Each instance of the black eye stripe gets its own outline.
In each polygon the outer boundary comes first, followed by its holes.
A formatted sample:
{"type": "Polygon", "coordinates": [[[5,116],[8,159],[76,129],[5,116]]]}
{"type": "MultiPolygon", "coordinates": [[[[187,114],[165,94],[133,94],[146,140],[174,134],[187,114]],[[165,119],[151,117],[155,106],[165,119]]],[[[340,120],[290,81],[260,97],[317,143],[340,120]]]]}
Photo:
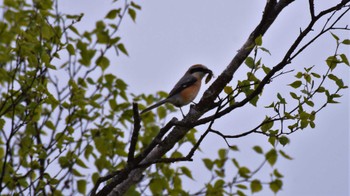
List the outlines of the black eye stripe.
{"type": "Polygon", "coordinates": [[[190,71],[191,74],[197,72],[207,72],[208,70],[204,68],[200,67],[196,67],[198,68],[192,68],[190,71]]]}

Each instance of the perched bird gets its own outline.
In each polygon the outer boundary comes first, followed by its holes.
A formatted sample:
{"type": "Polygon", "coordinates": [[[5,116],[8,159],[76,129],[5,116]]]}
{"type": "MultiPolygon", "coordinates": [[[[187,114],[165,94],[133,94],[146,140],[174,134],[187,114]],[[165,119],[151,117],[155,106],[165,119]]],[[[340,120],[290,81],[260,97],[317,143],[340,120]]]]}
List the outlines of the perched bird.
{"type": "Polygon", "coordinates": [[[141,112],[141,114],[145,113],[165,103],[170,103],[177,107],[179,107],[183,115],[184,116],[183,112],[182,112],[181,107],[188,104],[194,100],[198,93],[200,89],[201,85],[201,81],[203,77],[208,73],[211,78],[213,74],[212,71],[205,66],[200,64],[194,64],[196,65],[192,65],[184,75],[176,84],[170,92],[167,98],[152,105],[147,108],[141,112]]]}

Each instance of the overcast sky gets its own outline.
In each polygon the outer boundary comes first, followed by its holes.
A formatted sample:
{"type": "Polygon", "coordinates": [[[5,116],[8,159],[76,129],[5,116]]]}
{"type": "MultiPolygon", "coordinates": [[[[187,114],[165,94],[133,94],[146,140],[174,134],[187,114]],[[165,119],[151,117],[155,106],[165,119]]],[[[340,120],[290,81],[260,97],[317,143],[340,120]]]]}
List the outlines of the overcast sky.
{"type": "MultiPolygon", "coordinates": [[[[142,11],[137,13],[137,20],[135,24],[129,19],[123,21],[121,29],[122,39],[129,52],[130,56],[112,57],[112,63],[110,71],[122,78],[129,84],[129,91],[136,94],[143,93],[154,93],[160,90],[169,91],[191,64],[202,63],[212,69],[216,75],[222,72],[244,42],[252,30],[260,20],[265,1],[257,0],[235,1],[229,0],[213,1],[205,0],[179,1],[160,0],[138,1],[142,7],[142,11]]],[[[349,195],[349,90],[342,92],[341,104],[330,105],[316,117],[316,128],[303,130],[289,136],[292,143],[282,149],[295,159],[291,161],[279,160],[276,166],[284,176],[283,180],[284,184],[283,189],[278,195],[289,196],[330,195],[345,196],[349,195]]],[[[286,8],[264,37],[264,47],[268,48],[272,55],[262,54],[264,64],[271,66],[278,62],[299,32],[299,28],[304,28],[309,18],[307,1],[298,1],[286,8]]],[[[250,129],[263,119],[266,110],[256,110],[251,105],[237,110],[233,113],[218,121],[215,128],[226,133],[239,133],[250,129]]],[[[90,29],[95,25],[95,20],[102,18],[113,5],[107,0],[102,1],[84,0],[61,0],[61,8],[71,13],[86,13],[79,27],[90,29]]],[[[327,34],[292,63],[288,69],[301,70],[305,67],[316,65],[315,69],[323,73],[325,66],[324,60],[333,53],[335,45],[331,36],[327,34]]],[[[270,148],[265,137],[259,136],[249,136],[245,138],[230,141],[231,144],[237,144],[240,149],[240,153],[229,153],[230,158],[237,157],[242,163],[254,166],[261,162],[251,149],[255,145],[262,145],[266,151],[270,148]]],[[[201,171],[203,167],[201,158],[216,154],[218,149],[225,147],[223,139],[211,134],[201,146],[203,152],[197,152],[192,163],[186,163],[193,171],[194,178],[208,180],[208,176],[201,171]]],[[[275,100],[278,91],[287,96],[289,88],[285,85],[292,82],[294,73],[276,79],[265,89],[264,94],[259,104],[268,104],[275,100]]],[[[349,68],[343,65],[334,71],[342,76],[345,83],[349,85],[349,68]]],[[[195,191],[202,180],[186,182],[185,187],[195,191]]],[[[243,70],[235,75],[232,85],[245,74],[243,70]]],[[[320,0],[323,6],[337,1],[320,0]]],[[[343,39],[350,37],[344,32],[338,35],[343,39]]],[[[272,192],[266,191],[255,195],[272,195],[272,192]]],[[[207,86],[203,85],[200,96],[207,86]]],[[[349,55],[349,48],[344,51],[349,55]]],[[[268,165],[265,169],[272,171],[268,165]]],[[[317,11],[322,8],[318,4],[317,11]]],[[[174,116],[182,117],[180,113],[174,116]]],[[[322,100],[313,100],[317,102],[322,100]]]]}

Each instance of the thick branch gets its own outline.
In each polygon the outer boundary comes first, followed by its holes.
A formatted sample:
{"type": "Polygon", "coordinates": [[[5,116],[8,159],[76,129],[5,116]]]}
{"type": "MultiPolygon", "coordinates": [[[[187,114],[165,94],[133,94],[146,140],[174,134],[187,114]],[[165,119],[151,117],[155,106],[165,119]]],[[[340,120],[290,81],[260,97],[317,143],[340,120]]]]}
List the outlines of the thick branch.
{"type": "MultiPolygon", "coordinates": [[[[248,39],[224,71],[214,82],[205,93],[200,102],[190,110],[190,112],[182,122],[184,124],[193,126],[176,126],[163,141],[150,152],[140,163],[141,164],[159,159],[168,151],[193,127],[195,123],[203,114],[206,111],[210,108],[216,98],[227,84],[232,80],[234,74],[252,50],[255,44],[255,39],[259,36],[264,34],[272,24],[280,12],[294,0],[282,0],[277,3],[273,0],[271,0],[267,2],[262,19],[259,24],[250,35],[248,39]]],[[[124,176],[118,175],[117,180],[113,180],[107,187],[115,187],[112,192],[108,191],[106,188],[104,193],[110,193],[110,195],[122,195],[127,191],[129,187],[138,182],[142,175],[142,173],[145,168],[139,168],[128,172],[127,179],[123,180],[124,176]],[[116,181],[120,182],[115,183],[116,181]]]]}
{"type": "MultiPolygon", "coordinates": [[[[235,56],[223,72],[218,77],[204,94],[201,100],[198,104],[191,108],[189,114],[181,122],[175,123],[170,123],[171,126],[163,132],[161,131],[157,137],[153,140],[150,146],[137,157],[133,161],[137,164],[133,166],[129,165],[124,169],[115,177],[111,181],[111,182],[100,191],[98,195],[123,195],[129,188],[131,186],[139,182],[146,167],[137,167],[144,164],[146,165],[154,162],[154,160],[162,160],[161,157],[165,155],[180,139],[182,139],[191,128],[198,124],[198,119],[207,111],[213,108],[215,104],[215,100],[225,87],[232,79],[235,73],[253,49],[255,45],[255,40],[259,35],[264,35],[269,28],[283,9],[294,1],[292,0],[281,0],[277,2],[274,0],[269,0],[265,7],[263,16],[259,24],[252,32],[237,54],[235,56]],[[162,140],[161,139],[169,129],[175,126],[171,132],[162,140]]],[[[253,93],[249,95],[244,99],[221,111],[213,118],[206,118],[202,119],[202,122],[209,122],[232,111],[235,108],[243,106],[256,96],[261,93],[264,87],[275,74],[291,62],[291,56],[295,51],[308,32],[310,32],[315,21],[307,27],[297,39],[285,56],[264,78],[253,93]]],[[[326,10],[315,16],[315,20],[317,20],[326,14],[340,8],[350,1],[346,0],[336,6],[326,10]]]]}
{"type": "Polygon", "coordinates": [[[134,155],[137,142],[139,133],[141,127],[140,122],[140,117],[137,103],[133,103],[134,122],[134,127],[131,139],[128,156],[128,163],[132,162],[134,159],[134,155]]]}

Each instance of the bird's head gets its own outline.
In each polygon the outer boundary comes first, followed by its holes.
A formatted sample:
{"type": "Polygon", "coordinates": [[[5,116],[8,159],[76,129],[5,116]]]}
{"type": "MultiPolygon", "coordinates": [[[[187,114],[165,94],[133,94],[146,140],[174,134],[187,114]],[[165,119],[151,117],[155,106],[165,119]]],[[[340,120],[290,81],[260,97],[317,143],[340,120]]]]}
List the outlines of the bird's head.
{"type": "Polygon", "coordinates": [[[189,68],[188,73],[192,74],[192,75],[201,79],[202,79],[207,73],[209,77],[212,77],[213,76],[213,72],[205,66],[201,64],[196,64],[194,65],[193,65],[189,68]]]}

